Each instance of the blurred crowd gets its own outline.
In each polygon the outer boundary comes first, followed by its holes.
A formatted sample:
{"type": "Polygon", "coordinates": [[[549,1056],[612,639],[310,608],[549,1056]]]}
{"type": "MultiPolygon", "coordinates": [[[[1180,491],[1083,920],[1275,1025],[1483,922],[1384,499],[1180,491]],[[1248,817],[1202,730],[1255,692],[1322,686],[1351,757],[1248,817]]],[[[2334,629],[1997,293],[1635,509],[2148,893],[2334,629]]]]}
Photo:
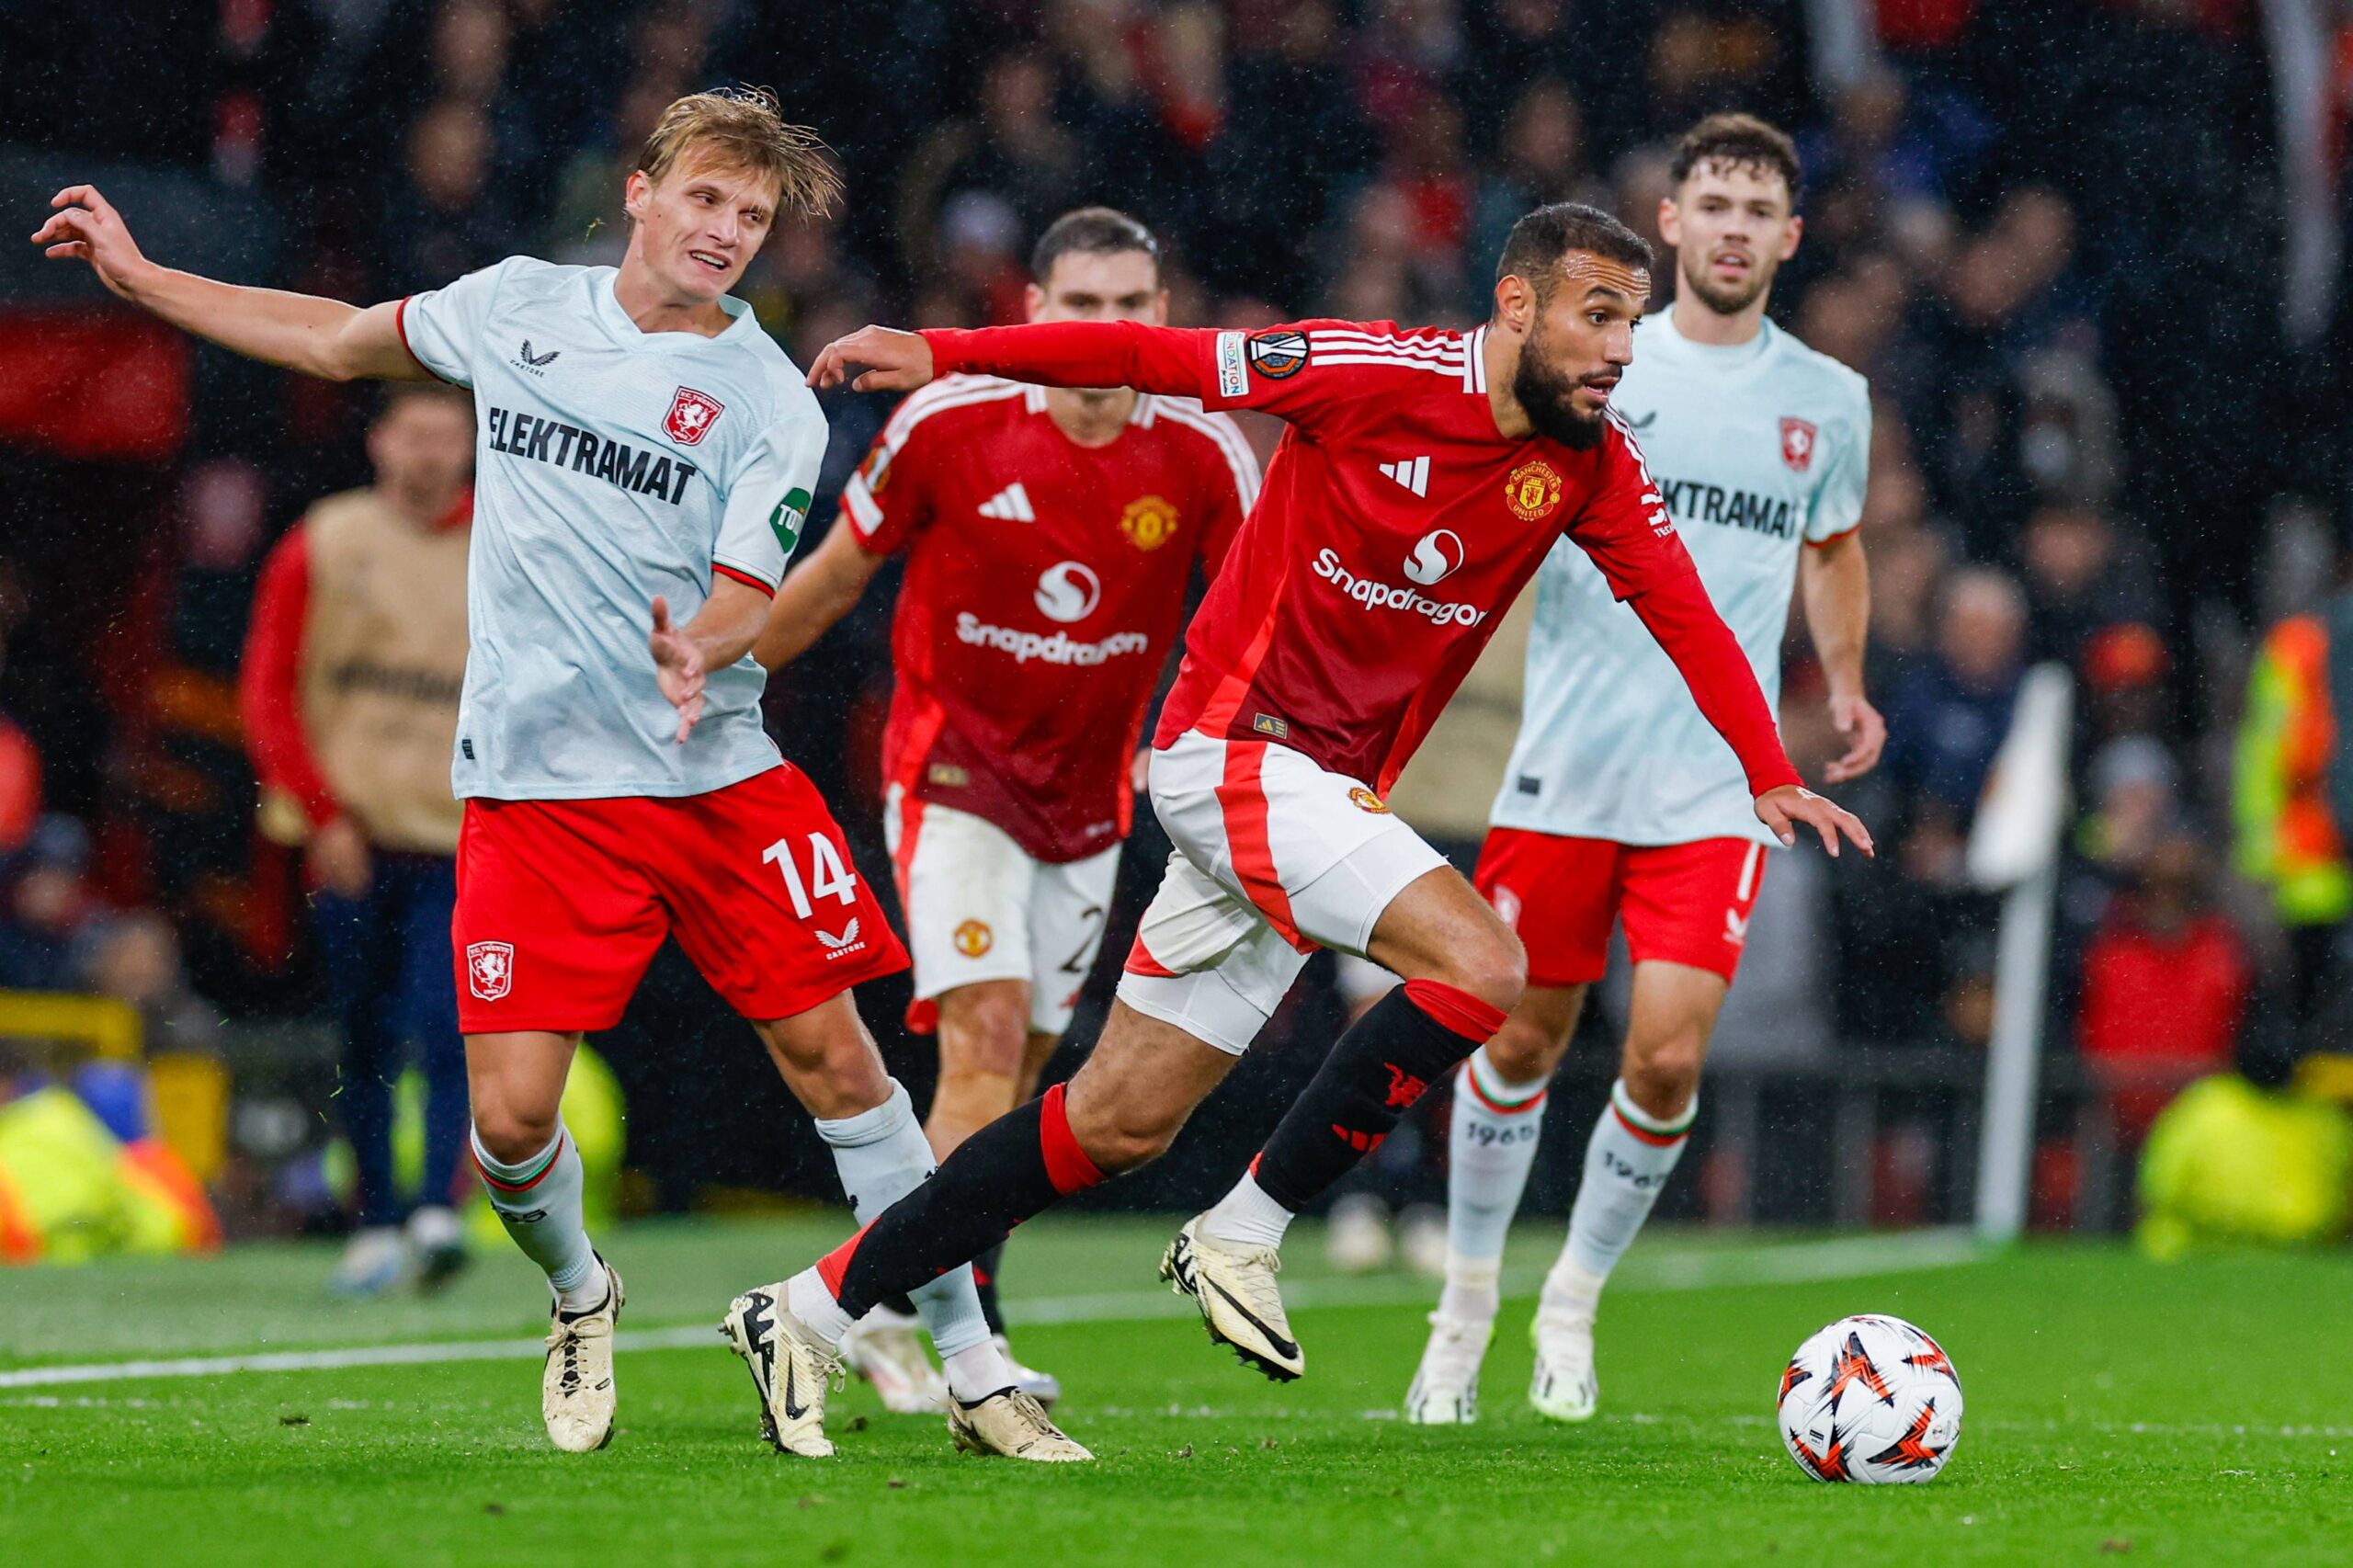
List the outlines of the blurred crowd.
{"type": "MultiPolygon", "coordinates": [[[[777,233],[743,290],[796,358],[862,321],[966,325],[1018,319],[1029,244],[1057,212],[1093,200],[1130,209],[1166,237],[1177,323],[1253,325],[1304,313],[1459,324],[1483,318],[1502,234],[1532,204],[1572,197],[1608,207],[1654,238],[1669,140],[1701,113],[1745,108],[1793,129],[1807,160],[1804,244],[1773,299],[1783,325],[1870,377],[1879,408],[1864,532],[1874,575],[1871,686],[1892,731],[1885,766],[1847,795],[1883,846],[1877,864],[1839,863],[1794,921],[1788,963],[1813,977],[1826,1037],[1849,1049],[1983,1045],[1990,1028],[1995,904],[1965,876],[1971,820],[2026,670],[2052,660],[2076,678],[2075,812],[2062,888],[2050,1040],[2112,1078],[2128,1141],[2177,1081],[2227,1062],[2251,1033],[2296,1048],[2330,1042],[2334,936],[2353,897],[2289,907],[2277,855],[2229,849],[2326,790],[2265,774],[2240,734],[2279,621],[2318,608],[2336,552],[2349,291],[2334,287],[2346,49],[2250,0],[205,0],[93,36],[63,8],[9,7],[0,35],[13,71],[0,139],[110,164],[167,165],[263,199],[279,227],[271,270],[285,286],[369,301],[428,287],[519,250],[572,262],[618,257],[620,184],[661,106],[716,80],[768,84],[840,152],[851,196],[833,220],[777,233]]],[[[79,817],[26,815],[0,919],[6,983],[110,984],[78,926],[106,901],[167,910],[170,922],[131,920],[229,1011],[303,1006],[293,864],[256,840],[230,690],[259,556],[312,498],[356,481],[366,394],[259,374],[199,420],[159,495],[160,542],[116,590],[106,656],[13,662],[0,691],[79,817]]],[[[771,700],[779,739],[850,818],[867,812],[886,662],[887,593],[839,627],[771,700]]],[[[17,559],[0,609],[12,649],[55,645],[68,563],[17,559]]],[[[1802,767],[1833,747],[1802,630],[1793,627],[1783,722],[1802,767]]],[[[846,392],[831,397],[836,486],[888,408],[846,392]]]]}

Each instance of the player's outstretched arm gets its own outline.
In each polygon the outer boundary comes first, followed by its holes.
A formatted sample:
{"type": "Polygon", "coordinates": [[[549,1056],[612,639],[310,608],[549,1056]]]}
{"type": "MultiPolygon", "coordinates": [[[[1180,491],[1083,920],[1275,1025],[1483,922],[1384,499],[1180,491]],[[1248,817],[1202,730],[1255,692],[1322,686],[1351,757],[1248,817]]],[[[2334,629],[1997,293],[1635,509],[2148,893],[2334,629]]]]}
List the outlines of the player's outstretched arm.
{"type": "Polygon", "coordinates": [[[885,558],[860,547],[855,536],[855,526],[845,517],[838,520],[816,550],[790,569],[767,611],[766,620],[753,649],[755,659],[771,673],[799,657],[856,604],[885,558]]]}
{"type": "Polygon", "coordinates": [[[825,347],[813,362],[806,380],[812,387],[831,388],[850,378],[852,366],[870,367],[849,382],[856,392],[913,391],[940,375],[958,371],[991,374],[1040,385],[1079,388],[1130,387],[1146,392],[1202,396],[1211,332],[1151,326],[1134,322],[1051,322],[969,330],[933,329],[913,334],[870,324],[825,347]]]}
{"type": "Polygon", "coordinates": [[[665,597],[658,596],[653,600],[649,646],[662,693],[679,711],[676,742],[684,744],[702,714],[709,672],[731,665],[749,653],[767,618],[770,598],[765,591],[723,574],[715,574],[710,597],[689,623],[674,627],[665,597]]]}
{"type": "Polygon", "coordinates": [[[30,238],[51,258],[86,261],[108,290],[180,329],[257,360],[331,380],[429,380],[431,375],[409,355],[399,335],[395,303],[362,308],[319,297],[227,284],[162,267],[143,256],[119,213],[94,186],[67,187],[52,199],[53,213],[30,238]]]}
{"type": "Polygon", "coordinates": [[[1886,740],[1886,722],[1864,695],[1864,656],[1870,617],[1869,570],[1859,529],[1835,539],[1807,545],[1801,559],[1801,586],[1810,634],[1825,676],[1833,726],[1849,744],[1847,753],[1828,764],[1824,774],[1827,783],[1843,783],[1869,773],[1879,760],[1886,740]]]}

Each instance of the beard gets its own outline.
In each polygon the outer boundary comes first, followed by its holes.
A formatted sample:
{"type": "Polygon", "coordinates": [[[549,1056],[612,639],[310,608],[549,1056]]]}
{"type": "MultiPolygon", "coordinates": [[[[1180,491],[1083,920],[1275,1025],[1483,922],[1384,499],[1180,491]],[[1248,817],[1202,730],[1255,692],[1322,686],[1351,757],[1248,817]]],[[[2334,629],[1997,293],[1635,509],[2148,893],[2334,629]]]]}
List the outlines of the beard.
{"type": "Polygon", "coordinates": [[[1697,301],[1719,315],[1736,315],[1753,304],[1770,286],[1777,267],[1766,264],[1761,257],[1753,257],[1749,277],[1745,284],[1730,287],[1719,285],[1706,275],[1706,257],[1700,257],[1680,268],[1682,284],[1697,301]]]}
{"type": "Polygon", "coordinates": [[[1513,394],[1538,434],[1572,449],[1589,450],[1601,445],[1606,423],[1601,414],[1586,415],[1576,408],[1571,399],[1584,382],[1557,368],[1543,351],[1544,340],[1540,332],[1532,334],[1525,340],[1512,385],[1513,394]]]}

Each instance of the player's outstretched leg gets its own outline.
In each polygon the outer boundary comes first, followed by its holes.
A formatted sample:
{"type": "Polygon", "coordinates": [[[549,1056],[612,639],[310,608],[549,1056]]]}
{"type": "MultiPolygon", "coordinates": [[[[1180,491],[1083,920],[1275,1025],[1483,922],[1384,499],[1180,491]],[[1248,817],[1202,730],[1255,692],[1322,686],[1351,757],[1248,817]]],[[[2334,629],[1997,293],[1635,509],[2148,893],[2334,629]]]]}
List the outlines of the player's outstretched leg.
{"type": "Polygon", "coordinates": [[[1442,868],[1408,885],[1381,914],[1369,956],[1408,978],[1346,1030],[1233,1190],[1181,1231],[1164,1261],[1163,1274],[1199,1300],[1211,1334],[1271,1379],[1287,1381],[1304,1371],[1303,1352],[1290,1333],[1273,1278],[1289,1221],[1383,1140],[1429,1085],[1496,1032],[1524,985],[1524,961],[1518,941],[1457,872],[1442,868]]]}
{"type": "MultiPolygon", "coordinates": [[[[920,1186],[934,1169],[931,1151],[904,1087],[890,1078],[849,995],[844,992],[798,1015],[756,1025],[793,1093],[818,1113],[814,1124],[830,1149],[855,1215],[864,1223],[920,1186]]],[[[1016,1387],[1016,1381],[982,1311],[969,1267],[956,1267],[925,1281],[911,1296],[945,1363],[945,1383],[930,1408],[979,1408],[1016,1387]]],[[[785,1451],[830,1451],[820,1431],[811,1428],[808,1446],[795,1449],[792,1436],[799,1424],[790,1413],[770,1408],[772,1392],[781,1403],[784,1390],[762,1375],[760,1326],[742,1312],[731,1313],[730,1337],[745,1356],[764,1401],[764,1428],[785,1451]]],[[[918,1347],[912,1365],[927,1373],[918,1347]]]]}
{"type": "Polygon", "coordinates": [[[582,1210],[585,1172],[577,1151],[556,1112],[576,1037],[539,1030],[467,1037],[467,1058],[474,1116],[471,1147],[492,1206],[517,1246],[545,1271],[553,1295],[542,1386],[542,1415],[551,1441],[567,1452],[590,1452],[610,1442],[617,1407],[611,1339],[625,1299],[619,1275],[592,1248],[582,1210]]]}
{"type": "MultiPolygon", "coordinates": [[[[756,1371],[789,1356],[800,1408],[788,1417],[822,1441],[824,1380],[842,1337],[874,1304],[928,1282],[1002,1241],[1011,1228],[1063,1198],[1157,1157],[1235,1059],[1182,1031],[1117,1004],[1095,1053],[1068,1085],[1057,1085],[969,1138],[922,1184],[835,1250],[788,1281],[738,1297],[724,1325],[756,1371]],[[735,1324],[766,1297],[767,1335],[744,1336],[735,1324]]],[[[1055,1430],[1033,1398],[1008,1390],[972,1406],[959,1400],[949,1417],[961,1441],[1023,1458],[1086,1458],[1086,1451],[1055,1430]]],[[[772,1414],[789,1419],[764,1392],[772,1414]]]]}
{"type": "Polygon", "coordinates": [[[1465,1061],[1455,1074],[1449,1142],[1449,1222],[1445,1286],[1430,1322],[1432,1333],[1406,1397],[1404,1418],[1414,1424],[1464,1424],[1475,1419],[1480,1369],[1499,1306],[1499,1276],[1508,1231],[1534,1163],[1551,1075],[1563,1053],[1583,998],[1584,987],[1531,986],[1501,1031],[1465,1061]]]}
{"type": "Polygon", "coordinates": [[[1727,987],[1722,975],[1685,964],[1650,961],[1636,964],[1629,1030],[1620,1074],[1590,1139],[1563,1250],[1545,1280],[1532,1330],[1537,1355],[1529,1397],[1538,1414],[1555,1420],[1579,1422],[1592,1415],[1599,1395],[1593,1339],[1598,1301],[1608,1275],[1631,1244],[1687,1146],[1706,1044],[1727,987]]]}

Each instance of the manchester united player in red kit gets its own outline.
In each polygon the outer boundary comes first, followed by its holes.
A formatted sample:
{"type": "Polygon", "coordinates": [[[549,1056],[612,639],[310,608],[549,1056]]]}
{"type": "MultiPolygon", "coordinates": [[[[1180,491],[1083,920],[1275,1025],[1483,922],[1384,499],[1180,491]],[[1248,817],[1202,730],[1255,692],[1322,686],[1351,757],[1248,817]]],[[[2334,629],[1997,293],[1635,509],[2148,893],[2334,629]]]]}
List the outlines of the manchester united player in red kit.
{"type": "MultiPolygon", "coordinates": [[[[1177,632],[1195,562],[1212,573],[1259,487],[1258,465],[1237,426],[1190,398],[1108,390],[1050,390],[994,377],[948,374],[904,400],[847,487],[837,524],[784,581],[755,653],[771,670],[797,657],[848,610],[892,552],[907,557],[892,637],[895,689],[884,743],[885,824],[915,961],[914,1027],[938,1032],[940,1073],[925,1130],[938,1158],[1028,1096],[1065,1028],[1097,956],[1134,800],[1131,773],[1147,703],[1177,632]]],[[[1166,321],[1157,240],[1125,213],[1094,207],[1064,214],[1039,238],[1026,301],[1031,321],[1166,321]]],[[[872,1312],[842,1348],[893,1410],[928,1409],[945,1396],[904,1306],[872,1312]]],[[[975,1264],[983,1307],[1002,1344],[994,1250],[975,1264]]],[[[1059,1392],[1051,1378],[1015,1365],[1023,1386],[1049,1404],[1059,1392]]]]}
{"type": "Polygon", "coordinates": [[[1258,407],[1290,421],[1263,491],[1188,633],[1187,662],[1162,715],[1150,777],[1154,809],[1179,850],[1142,925],[1101,1040],[1079,1074],[968,1139],[928,1182],[800,1276],[736,1299],[730,1321],[756,1313],[802,1399],[765,1402],[781,1448],[824,1453],[822,1392],[845,1331],[875,1302],[979,1254],[1031,1213],[1159,1154],[1252,1039],[1316,944],[1369,956],[1407,980],[1347,1028],[1227,1199],[1182,1228],[1162,1273],[1196,1298],[1211,1335],[1279,1380],[1304,1370],[1273,1277],[1287,1221],[1384,1137],[1427,1085],[1496,1031],[1524,988],[1525,959],[1515,937],[1460,874],[1392,814],[1381,799],[1518,591],[1563,534],[1586,552],[1673,659],[1702,711],[1739,755],[1760,819],[1788,843],[1808,824],[1834,854],[1842,836],[1869,850],[1861,824],[1799,784],[1745,655],[1711,605],[1635,447],[1607,408],[1649,290],[1650,247],[1598,210],[1562,203],[1524,217],[1501,256],[1491,322],[1472,334],[1315,321],[1251,335],[1077,323],[915,335],[867,328],[820,353],[810,377],[825,386],[862,363],[861,388],[915,388],[943,370],[986,370],[1053,384],[1117,385],[1197,395],[1210,407],[1258,407]]]}

